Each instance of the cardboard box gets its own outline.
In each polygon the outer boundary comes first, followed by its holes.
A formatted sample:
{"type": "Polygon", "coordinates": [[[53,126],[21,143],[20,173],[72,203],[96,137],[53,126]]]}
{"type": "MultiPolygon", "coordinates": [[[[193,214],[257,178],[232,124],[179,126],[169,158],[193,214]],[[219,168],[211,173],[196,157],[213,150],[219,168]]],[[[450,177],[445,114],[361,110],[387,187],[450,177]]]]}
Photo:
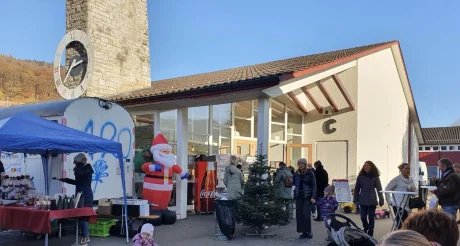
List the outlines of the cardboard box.
{"type": "Polygon", "coordinates": [[[112,211],[112,204],[110,200],[111,199],[99,199],[98,202],[98,214],[101,215],[111,215],[112,211]]]}

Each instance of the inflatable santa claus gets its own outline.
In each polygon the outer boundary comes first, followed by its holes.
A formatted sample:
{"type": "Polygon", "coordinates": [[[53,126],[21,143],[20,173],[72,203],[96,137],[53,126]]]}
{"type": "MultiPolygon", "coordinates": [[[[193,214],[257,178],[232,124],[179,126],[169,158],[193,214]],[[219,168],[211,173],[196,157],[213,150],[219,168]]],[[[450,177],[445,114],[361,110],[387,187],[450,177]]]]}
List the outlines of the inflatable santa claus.
{"type": "Polygon", "coordinates": [[[155,136],[152,144],[151,151],[154,161],[145,163],[142,166],[142,171],[146,173],[143,185],[143,199],[147,200],[152,204],[156,204],[155,209],[160,210],[167,209],[171,197],[173,186],[173,182],[172,177],[173,173],[179,174],[182,179],[186,179],[190,176],[186,171],[176,164],[176,158],[174,154],[172,154],[172,148],[168,143],[165,137],[160,133],[155,136]]]}

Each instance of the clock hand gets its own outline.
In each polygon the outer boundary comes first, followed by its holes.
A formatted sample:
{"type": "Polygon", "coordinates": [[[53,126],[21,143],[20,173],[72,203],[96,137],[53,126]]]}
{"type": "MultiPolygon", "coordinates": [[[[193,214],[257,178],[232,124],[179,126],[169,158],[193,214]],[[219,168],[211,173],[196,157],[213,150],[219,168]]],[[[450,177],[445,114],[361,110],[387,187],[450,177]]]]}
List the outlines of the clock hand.
{"type": "Polygon", "coordinates": [[[77,62],[72,66],[75,67],[82,63],[84,61],[82,60],[81,60],[77,62]]]}
{"type": "Polygon", "coordinates": [[[71,70],[73,69],[75,65],[73,64],[75,64],[75,60],[73,60],[72,63],[69,68],[65,78],[63,82],[64,85],[67,79],[70,74],[71,70]]]}

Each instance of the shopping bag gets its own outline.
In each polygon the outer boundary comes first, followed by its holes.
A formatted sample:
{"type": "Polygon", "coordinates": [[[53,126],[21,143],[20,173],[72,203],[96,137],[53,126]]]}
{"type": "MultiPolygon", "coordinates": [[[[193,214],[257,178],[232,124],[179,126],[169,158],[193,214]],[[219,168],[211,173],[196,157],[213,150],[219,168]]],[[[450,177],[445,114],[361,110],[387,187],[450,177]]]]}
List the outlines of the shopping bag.
{"type": "Polygon", "coordinates": [[[216,215],[218,223],[221,233],[229,238],[235,233],[235,224],[234,209],[234,205],[233,201],[229,200],[216,200],[216,215]]]}
{"type": "Polygon", "coordinates": [[[433,195],[430,199],[429,205],[430,209],[437,209],[438,205],[438,200],[437,196],[433,195]]]}

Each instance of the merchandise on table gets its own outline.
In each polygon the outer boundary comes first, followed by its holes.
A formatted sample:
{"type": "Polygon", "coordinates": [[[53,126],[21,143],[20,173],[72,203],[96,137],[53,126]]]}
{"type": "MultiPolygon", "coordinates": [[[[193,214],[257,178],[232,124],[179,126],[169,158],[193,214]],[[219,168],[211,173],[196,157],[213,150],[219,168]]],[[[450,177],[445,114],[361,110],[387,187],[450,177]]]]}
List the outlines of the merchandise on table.
{"type": "Polygon", "coordinates": [[[29,195],[29,191],[35,190],[33,184],[31,177],[28,175],[12,176],[2,173],[0,177],[1,183],[0,194],[0,198],[4,200],[18,200],[22,201],[27,200],[29,195]]]}

